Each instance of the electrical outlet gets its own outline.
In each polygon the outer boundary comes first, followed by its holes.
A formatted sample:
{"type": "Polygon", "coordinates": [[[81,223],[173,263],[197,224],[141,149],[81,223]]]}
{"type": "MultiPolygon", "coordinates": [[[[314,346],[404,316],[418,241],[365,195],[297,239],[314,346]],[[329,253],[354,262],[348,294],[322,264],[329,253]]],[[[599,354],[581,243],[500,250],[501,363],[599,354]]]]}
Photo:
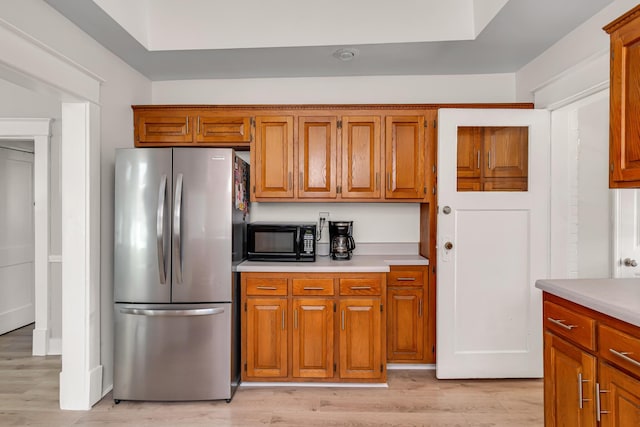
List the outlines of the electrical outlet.
{"type": "Polygon", "coordinates": [[[319,220],[320,226],[321,228],[327,226],[327,222],[330,214],[328,213],[330,212],[319,212],[319,220]]]}

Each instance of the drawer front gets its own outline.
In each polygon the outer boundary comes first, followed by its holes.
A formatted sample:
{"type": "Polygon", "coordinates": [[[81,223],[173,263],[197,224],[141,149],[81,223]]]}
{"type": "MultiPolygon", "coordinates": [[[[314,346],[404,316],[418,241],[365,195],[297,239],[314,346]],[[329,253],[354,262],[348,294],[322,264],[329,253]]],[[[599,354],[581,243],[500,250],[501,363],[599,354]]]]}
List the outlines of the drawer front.
{"type": "Polygon", "coordinates": [[[420,269],[421,270],[391,270],[387,275],[387,286],[423,286],[425,282],[424,270],[420,269]]]}
{"type": "Polygon", "coordinates": [[[251,277],[246,279],[246,289],[247,295],[270,295],[287,296],[287,279],[283,278],[271,278],[251,277]]]}
{"type": "Polygon", "coordinates": [[[640,338],[621,332],[606,325],[600,324],[598,326],[599,352],[599,356],[604,359],[632,373],[637,376],[640,376],[640,338]]]}
{"type": "Polygon", "coordinates": [[[578,313],[554,303],[545,300],[544,305],[544,327],[557,335],[562,336],[588,349],[595,350],[595,320],[585,315],[578,313]]]}
{"type": "Polygon", "coordinates": [[[331,278],[303,278],[299,279],[293,279],[293,295],[299,296],[304,295],[334,295],[334,280],[331,278]]]}
{"type": "Polygon", "coordinates": [[[344,278],[340,279],[340,295],[380,295],[382,286],[380,279],[376,277],[374,278],[344,278]]]}

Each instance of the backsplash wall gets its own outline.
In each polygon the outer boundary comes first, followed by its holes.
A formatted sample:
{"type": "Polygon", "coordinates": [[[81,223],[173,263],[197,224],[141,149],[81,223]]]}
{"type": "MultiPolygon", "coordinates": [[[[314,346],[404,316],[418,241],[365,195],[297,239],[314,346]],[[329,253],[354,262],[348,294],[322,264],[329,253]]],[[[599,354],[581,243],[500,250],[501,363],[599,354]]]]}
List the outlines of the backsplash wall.
{"type": "MultiPolygon", "coordinates": [[[[268,203],[262,202],[258,203],[254,202],[250,206],[250,222],[260,221],[295,222],[318,222],[320,212],[329,212],[329,221],[348,220],[354,221],[354,238],[357,243],[419,243],[419,223],[420,205],[416,203],[282,203],[278,202],[268,203]]],[[[321,242],[328,242],[328,228],[324,228],[321,242]]]]}

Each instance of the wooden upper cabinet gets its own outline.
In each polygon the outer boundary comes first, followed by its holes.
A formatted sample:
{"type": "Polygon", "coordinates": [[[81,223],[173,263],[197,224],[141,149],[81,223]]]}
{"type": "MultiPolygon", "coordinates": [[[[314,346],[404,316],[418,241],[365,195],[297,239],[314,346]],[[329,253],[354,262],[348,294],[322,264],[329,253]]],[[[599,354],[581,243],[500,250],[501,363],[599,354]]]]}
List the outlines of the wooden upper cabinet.
{"type": "Polygon", "coordinates": [[[199,143],[204,143],[208,142],[215,143],[251,143],[251,117],[232,117],[208,114],[206,113],[200,113],[196,116],[195,131],[195,141],[199,143]]]}
{"type": "Polygon", "coordinates": [[[334,115],[327,117],[300,117],[298,121],[298,198],[336,198],[337,192],[337,119],[334,115]]]}
{"type": "Polygon", "coordinates": [[[481,133],[481,129],[477,127],[458,127],[457,136],[457,174],[458,178],[479,178],[481,175],[481,142],[482,138],[481,133]]]}
{"type": "Polygon", "coordinates": [[[134,107],[134,137],[135,145],[140,147],[167,146],[183,146],[195,144],[206,146],[216,146],[240,148],[248,148],[251,141],[251,117],[243,115],[229,115],[225,112],[214,112],[204,109],[160,107],[134,107]]]}
{"type": "Polygon", "coordinates": [[[381,121],[379,116],[343,116],[342,121],[342,165],[341,198],[350,199],[367,198],[374,199],[381,197],[380,184],[380,168],[381,121]]]}
{"type": "Polygon", "coordinates": [[[484,129],[484,142],[485,160],[483,165],[485,178],[495,177],[506,178],[516,178],[527,177],[528,173],[528,128],[524,127],[489,127],[484,129]]]}
{"type": "Polygon", "coordinates": [[[182,145],[193,141],[193,124],[188,111],[176,110],[165,111],[165,110],[134,110],[134,141],[136,146],[182,145]]]}
{"type": "Polygon", "coordinates": [[[611,188],[634,187],[640,187],[640,33],[640,4],[603,28],[610,36],[610,48],[611,52],[610,67],[610,177],[609,184],[611,188]]]}
{"type": "Polygon", "coordinates": [[[385,198],[412,199],[423,199],[426,194],[425,171],[425,119],[421,116],[387,116],[385,125],[386,133],[385,143],[386,159],[386,185],[385,198]]]}
{"type": "Polygon", "coordinates": [[[293,179],[294,166],[293,155],[293,116],[257,116],[256,121],[256,127],[255,131],[256,139],[254,149],[251,153],[251,182],[254,189],[252,193],[252,200],[259,198],[293,198],[294,194],[293,179]]]}

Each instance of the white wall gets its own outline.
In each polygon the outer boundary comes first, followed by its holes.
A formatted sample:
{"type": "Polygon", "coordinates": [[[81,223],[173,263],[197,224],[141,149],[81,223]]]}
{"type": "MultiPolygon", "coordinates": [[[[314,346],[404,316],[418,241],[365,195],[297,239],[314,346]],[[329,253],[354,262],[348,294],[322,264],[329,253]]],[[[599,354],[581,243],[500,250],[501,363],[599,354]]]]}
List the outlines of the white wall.
{"type": "MultiPolygon", "coordinates": [[[[100,297],[101,363],[103,367],[103,390],[107,392],[112,387],[113,357],[113,333],[112,329],[113,285],[112,281],[113,255],[112,237],[113,233],[113,183],[114,149],[118,147],[133,147],[133,125],[131,104],[146,104],[151,102],[151,82],[131,68],[41,0],[23,0],[0,3],[0,17],[56,51],[101,77],[104,81],[100,89],[101,158],[100,175],[95,177],[101,181],[101,239],[100,297]]],[[[21,103],[22,96],[18,92],[5,102],[0,101],[0,116],[44,116],[37,99],[28,100],[23,111],[15,113],[12,105],[21,103]]],[[[61,117],[60,100],[56,103],[52,100],[49,105],[56,108],[55,118],[61,117]]],[[[54,122],[54,135],[59,141],[60,123],[54,122]]],[[[58,148],[51,156],[55,158],[60,153],[58,148]]],[[[28,92],[23,92],[26,100],[29,96],[28,92]]],[[[51,298],[60,299],[59,293],[51,298]]],[[[58,245],[61,239],[57,236],[58,245]]],[[[53,194],[53,198],[61,196],[53,194]]],[[[59,176],[59,170],[54,172],[59,176]]]]}
{"type": "MultiPolygon", "coordinates": [[[[153,104],[304,104],[395,103],[491,103],[514,102],[515,96],[514,74],[443,76],[402,76],[307,78],[238,79],[178,81],[153,82],[153,104]]],[[[419,239],[419,204],[394,204],[342,203],[324,204],[292,203],[253,203],[251,207],[251,221],[317,221],[319,211],[330,212],[330,220],[339,219],[354,220],[354,239],[361,243],[417,243],[419,239]]]]}
{"type": "Polygon", "coordinates": [[[635,0],[616,0],[588,20],[516,73],[516,96],[519,101],[534,100],[536,108],[546,108],[552,111],[551,196],[551,263],[550,276],[559,278],[568,277],[607,276],[610,268],[610,257],[611,231],[607,211],[611,202],[606,169],[608,154],[605,149],[608,144],[608,120],[607,95],[609,84],[609,35],[601,28],[637,5],[635,0]]]}
{"type": "MultiPolygon", "coordinates": [[[[60,182],[60,143],[61,137],[60,122],[61,114],[60,101],[52,96],[37,93],[0,79],[0,117],[7,118],[54,118],[51,128],[52,134],[50,141],[50,184],[49,253],[53,259],[59,260],[61,252],[61,205],[60,182]]],[[[61,313],[61,271],[59,262],[53,262],[49,264],[50,272],[50,284],[51,296],[50,302],[51,317],[49,325],[51,330],[51,353],[60,353],[60,341],[62,336],[61,313]]]]}

